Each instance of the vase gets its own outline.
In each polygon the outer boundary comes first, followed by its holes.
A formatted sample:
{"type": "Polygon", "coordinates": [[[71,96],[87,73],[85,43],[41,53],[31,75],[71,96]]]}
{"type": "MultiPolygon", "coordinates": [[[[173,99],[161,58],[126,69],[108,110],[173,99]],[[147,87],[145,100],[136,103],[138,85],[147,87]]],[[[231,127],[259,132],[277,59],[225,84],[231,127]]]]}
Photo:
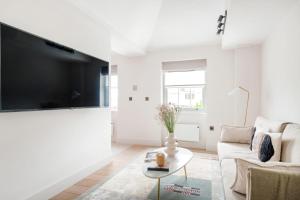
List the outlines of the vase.
{"type": "Polygon", "coordinates": [[[176,153],[177,149],[176,151],[177,144],[176,139],[173,133],[169,133],[168,137],[166,137],[166,141],[165,144],[166,148],[165,151],[169,157],[173,157],[176,153]]]}

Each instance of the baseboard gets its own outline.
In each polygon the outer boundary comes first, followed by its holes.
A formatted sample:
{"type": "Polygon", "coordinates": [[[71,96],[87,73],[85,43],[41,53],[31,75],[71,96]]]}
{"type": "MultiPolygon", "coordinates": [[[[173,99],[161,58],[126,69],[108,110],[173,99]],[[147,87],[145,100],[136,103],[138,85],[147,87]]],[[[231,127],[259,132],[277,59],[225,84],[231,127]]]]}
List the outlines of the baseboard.
{"type": "Polygon", "coordinates": [[[94,172],[108,164],[110,162],[111,158],[111,157],[116,154],[111,154],[111,155],[101,161],[94,164],[77,172],[77,173],[69,177],[67,177],[58,182],[57,183],[47,187],[33,195],[30,197],[24,199],[28,200],[47,200],[63,191],[67,188],[70,187],[82,179],[88,176],[94,172]]]}
{"type": "Polygon", "coordinates": [[[190,142],[182,141],[178,141],[178,146],[181,147],[190,148],[201,149],[205,150],[206,148],[205,143],[204,145],[197,142],[190,142]]]}
{"type": "Polygon", "coordinates": [[[208,145],[207,143],[206,148],[206,150],[209,151],[213,152],[217,152],[217,145],[208,145]]]}
{"type": "Polygon", "coordinates": [[[139,140],[133,139],[127,139],[121,138],[117,138],[117,143],[123,144],[138,145],[153,146],[155,146],[160,147],[161,145],[161,144],[160,140],[143,140],[137,139],[139,140]]]}

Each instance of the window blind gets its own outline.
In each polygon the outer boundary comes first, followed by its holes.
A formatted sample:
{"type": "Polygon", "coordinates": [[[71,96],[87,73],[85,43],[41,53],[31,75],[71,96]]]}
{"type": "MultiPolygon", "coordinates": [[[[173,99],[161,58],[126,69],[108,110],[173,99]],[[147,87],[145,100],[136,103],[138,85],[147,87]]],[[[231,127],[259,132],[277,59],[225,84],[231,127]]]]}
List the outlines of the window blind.
{"type": "Polygon", "coordinates": [[[207,60],[205,59],[196,59],[194,60],[174,61],[162,62],[162,70],[165,71],[183,71],[200,70],[206,70],[207,62],[207,60]]]}

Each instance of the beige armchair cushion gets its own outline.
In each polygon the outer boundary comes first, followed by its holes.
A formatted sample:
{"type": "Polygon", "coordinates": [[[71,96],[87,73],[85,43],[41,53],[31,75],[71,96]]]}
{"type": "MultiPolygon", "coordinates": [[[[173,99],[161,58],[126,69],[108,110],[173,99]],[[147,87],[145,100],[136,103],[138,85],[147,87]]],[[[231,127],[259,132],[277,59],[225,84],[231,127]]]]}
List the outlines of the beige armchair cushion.
{"type": "Polygon", "coordinates": [[[253,168],[263,168],[280,170],[294,172],[300,173],[300,165],[291,163],[275,162],[265,162],[267,163],[260,162],[256,160],[249,160],[237,158],[236,160],[235,158],[236,166],[236,173],[235,180],[231,188],[234,191],[242,194],[246,194],[246,190],[247,178],[248,169],[253,168]]]}
{"type": "Polygon", "coordinates": [[[252,135],[254,134],[254,130],[253,127],[239,127],[235,126],[223,125],[222,127],[220,141],[222,142],[239,143],[246,144],[250,144],[252,135]]]}

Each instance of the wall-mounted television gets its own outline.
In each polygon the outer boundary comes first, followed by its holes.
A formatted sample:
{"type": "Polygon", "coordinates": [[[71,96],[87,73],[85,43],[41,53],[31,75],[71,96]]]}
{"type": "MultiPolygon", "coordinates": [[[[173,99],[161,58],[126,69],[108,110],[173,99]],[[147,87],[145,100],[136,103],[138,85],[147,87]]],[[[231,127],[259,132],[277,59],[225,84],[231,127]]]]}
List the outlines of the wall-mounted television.
{"type": "Polygon", "coordinates": [[[108,79],[109,63],[89,55],[80,52],[73,49],[42,38],[36,36],[7,25],[0,23],[0,67],[1,71],[0,92],[0,112],[15,111],[53,109],[70,108],[95,107],[107,107],[109,103],[108,79]]]}

